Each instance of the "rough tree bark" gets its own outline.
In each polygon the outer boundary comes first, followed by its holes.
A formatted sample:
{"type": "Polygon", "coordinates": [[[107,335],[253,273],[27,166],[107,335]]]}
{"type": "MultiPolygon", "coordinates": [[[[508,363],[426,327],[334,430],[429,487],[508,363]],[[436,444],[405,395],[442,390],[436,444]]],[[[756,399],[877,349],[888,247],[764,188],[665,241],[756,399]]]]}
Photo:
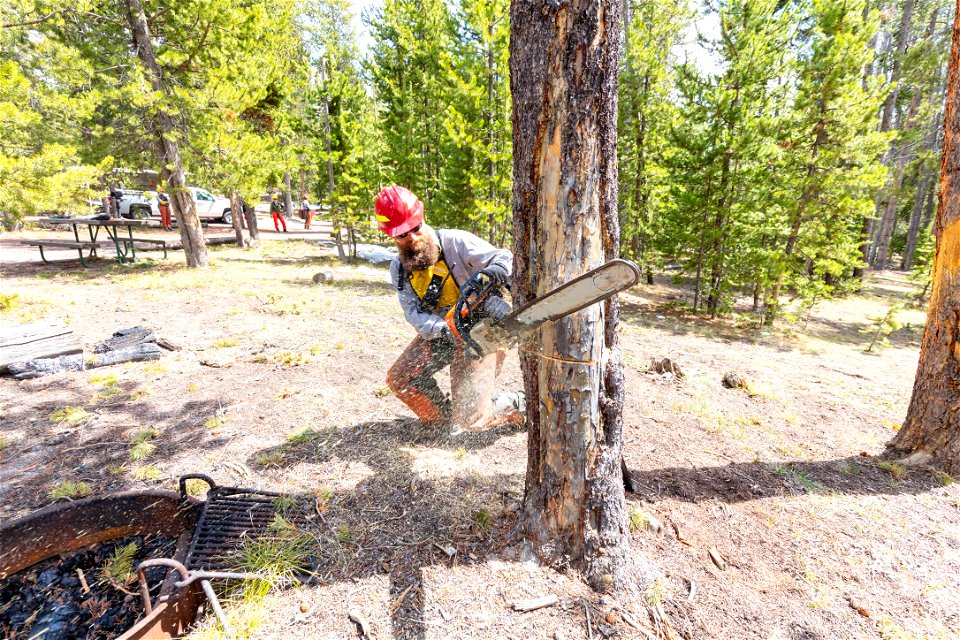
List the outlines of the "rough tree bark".
{"type": "MultiPolygon", "coordinates": [[[[873,268],[881,270],[887,268],[887,264],[890,242],[895,225],[898,193],[902,184],[904,162],[902,152],[893,141],[885,157],[885,163],[889,166],[894,157],[898,158],[893,169],[892,177],[885,189],[886,197],[882,202],[878,202],[876,210],[880,225],[875,231],[875,236],[870,263],[873,268]]],[[[900,28],[898,34],[896,51],[894,55],[890,79],[891,89],[887,96],[882,112],[880,132],[889,132],[893,127],[893,117],[900,87],[901,67],[909,45],[909,39],[915,0],[905,0],[902,8],[900,28]]],[[[908,127],[902,122],[898,124],[901,130],[908,127]]]]}
{"type": "MultiPolygon", "coordinates": [[[[188,267],[207,267],[208,263],[205,241],[192,197],[187,189],[183,165],[175,132],[176,127],[170,114],[161,106],[152,120],[152,126],[157,139],[160,163],[167,183],[167,188],[178,225],[188,267]]],[[[167,94],[162,70],[157,61],[147,18],[140,0],[127,0],[128,20],[133,36],[133,42],[138,57],[145,67],[153,91],[162,95],[167,94]]]]}
{"type": "Polygon", "coordinates": [[[232,224],[236,237],[238,246],[244,248],[250,245],[249,241],[244,237],[242,229],[242,218],[244,214],[240,201],[239,195],[235,189],[231,189],[229,196],[231,205],[232,219],[232,224]]]}
{"type": "MultiPolygon", "coordinates": [[[[519,305],[618,255],[616,136],[618,49],[621,35],[620,0],[573,0],[544,3],[537,0],[514,0],[511,5],[510,67],[513,102],[515,296],[519,305]]],[[[611,300],[546,326],[522,350],[521,362],[528,401],[528,460],[522,528],[534,551],[547,562],[573,562],[595,589],[625,589],[651,579],[650,568],[631,557],[621,471],[623,387],[622,360],[617,339],[618,302],[611,300]]]]}
{"type": "Polygon", "coordinates": [[[950,474],[960,474],[960,385],[960,329],[957,319],[960,314],[960,11],[954,17],[945,114],[945,125],[939,193],[940,205],[935,223],[936,249],[932,273],[932,287],[928,315],[912,397],[903,427],[886,447],[896,454],[909,454],[906,461],[914,463],[935,462],[950,474]]]}

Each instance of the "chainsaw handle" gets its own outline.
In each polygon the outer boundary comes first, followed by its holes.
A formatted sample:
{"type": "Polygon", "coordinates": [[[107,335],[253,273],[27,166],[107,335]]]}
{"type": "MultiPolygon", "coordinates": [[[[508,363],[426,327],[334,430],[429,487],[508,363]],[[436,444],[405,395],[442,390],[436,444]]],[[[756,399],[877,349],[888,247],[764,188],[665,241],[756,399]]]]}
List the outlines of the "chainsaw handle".
{"type": "Polygon", "coordinates": [[[483,351],[479,344],[471,338],[468,328],[464,324],[469,315],[473,310],[467,308],[465,313],[464,309],[467,305],[468,301],[467,297],[461,296],[457,301],[451,313],[454,326],[454,337],[460,339],[464,346],[464,350],[467,356],[474,360],[480,360],[483,356],[483,351]]]}

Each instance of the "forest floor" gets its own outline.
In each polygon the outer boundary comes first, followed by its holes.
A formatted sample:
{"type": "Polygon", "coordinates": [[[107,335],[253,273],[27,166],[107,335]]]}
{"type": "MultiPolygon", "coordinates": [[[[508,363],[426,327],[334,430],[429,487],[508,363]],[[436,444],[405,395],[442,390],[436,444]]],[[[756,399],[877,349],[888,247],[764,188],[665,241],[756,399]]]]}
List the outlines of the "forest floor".
{"type": "MultiPolygon", "coordinates": [[[[689,312],[690,289],[665,275],[622,295],[622,340],[626,371],[625,454],[638,488],[627,496],[634,552],[655,564],[663,574],[650,590],[615,597],[595,595],[572,573],[524,561],[514,533],[525,482],[526,434],[517,428],[458,434],[428,433],[385,388],[385,371],[412,338],[387,279],[386,265],[341,264],[330,249],[302,239],[280,242],[271,234],[259,248],[211,247],[209,270],[187,270],[181,253],[124,267],[103,259],[87,270],[74,262],[45,266],[31,253],[8,251],[19,235],[0,235],[0,293],[19,295],[0,315],[0,326],[52,317],[67,321],[89,349],[121,328],[144,325],[182,348],[155,360],[23,381],[0,377],[0,524],[45,506],[64,481],[87,482],[95,493],[138,488],[173,488],[180,473],[203,472],[226,484],[289,492],[309,504],[319,558],[315,578],[305,585],[274,591],[255,606],[228,607],[250,638],[358,638],[347,612],[361,611],[374,638],[704,638],[731,639],[960,638],[960,484],[932,469],[906,469],[883,458],[884,448],[907,412],[925,314],[907,305],[888,346],[867,355],[865,329],[914,289],[899,273],[874,273],[863,293],[822,303],[797,322],[759,329],[747,313],[713,321],[689,312]],[[556,594],[559,604],[527,613],[512,610],[514,602],[556,594]],[[683,378],[648,372],[651,360],[668,357],[680,366],[683,378]],[[726,389],[720,382],[727,371],[747,379],[746,388],[726,389]],[[157,429],[149,448],[133,452],[138,432],[157,429]],[[310,277],[319,270],[333,272],[333,283],[316,286],[310,277]],[[647,612],[662,614],[659,627],[647,612]]],[[[504,388],[521,387],[515,351],[501,378],[504,388]]],[[[195,637],[215,637],[208,624],[195,637]]]]}

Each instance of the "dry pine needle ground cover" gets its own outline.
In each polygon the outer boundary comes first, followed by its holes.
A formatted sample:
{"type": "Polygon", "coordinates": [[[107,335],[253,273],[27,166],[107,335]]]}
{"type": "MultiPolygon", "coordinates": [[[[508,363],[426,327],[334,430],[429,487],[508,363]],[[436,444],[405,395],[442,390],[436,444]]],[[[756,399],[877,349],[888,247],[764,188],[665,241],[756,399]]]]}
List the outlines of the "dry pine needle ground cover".
{"type": "MultiPolygon", "coordinates": [[[[525,432],[506,428],[480,434],[428,434],[384,387],[384,372],[411,338],[382,266],[339,264],[328,249],[304,241],[268,242],[258,249],[211,248],[211,269],[190,272],[180,256],[123,267],[103,260],[90,269],[25,261],[1,263],[0,294],[17,296],[0,315],[4,326],[51,316],[66,320],[89,347],[123,327],[145,325],[183,348],[154,361],[25,381],[0,378],[0,522],[24,515],[62,496],[137,488],[172,488],[178,474],[204,471],[222,483],[285,491],[309,507],[317,556],[314,580],[234,607],[235,621],[247,638],[358,638],[348,612],[361,613],[373,638],[623,638],[906,639],[960,637],[960,491],[950,478],[927,469],[906,470],[881,458],[883,448],[906,413],[925,316],[908,306],[888,347],[868,356],[864,328],[912,289],[895,275],[879,274],[863,294],[823,304],[798,322],[760,331],[743,316],[711,322],[683,311],[690,292],[665,277],[624,294],[622,337],[626,367],[626,455],[638,489],[628,497],[635,550],[658,564],[664,576],[648,591],[620,599],[591,594],[574,575],[524,562],[512,530],[523,494],[525,432]],[[559,604],[527,613],[512,610],[513,603],[556,594],[559,604]],[[651,360],[668,357],[681,367],[683,378],[647,372],[651,360]],[[724,389],[720,378],[732,370],[747,382],[743,389],[724,389]],[[333,284],[314,285],[310,277],[320,269],[334,273],[333,284]]],[[[515,353],[504,372],[503,386],[520,387],[515,353]]],[[[217,637],[209,622],[194,637],[217,637]]]]}

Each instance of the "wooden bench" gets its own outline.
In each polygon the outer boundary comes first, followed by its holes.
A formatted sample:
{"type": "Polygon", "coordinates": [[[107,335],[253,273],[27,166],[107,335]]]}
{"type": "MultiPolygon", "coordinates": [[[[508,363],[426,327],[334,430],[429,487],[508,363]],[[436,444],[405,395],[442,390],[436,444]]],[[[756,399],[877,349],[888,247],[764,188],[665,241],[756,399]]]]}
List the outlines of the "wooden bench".
{"type": "Polygon", "coordinates": [[[40,250],[42,260],[46,263],[51,263],[46,258],[44,252],[44,247],[50,247],[72,249],[76,249],[82,266],[87,267],[83,253],[85,249],[90,251],[89,257],[95,257],[98,243],[94,242],[82,242],[63,240],[21,240],[20,243],[31,246],[37,246],[40,250]]]}

